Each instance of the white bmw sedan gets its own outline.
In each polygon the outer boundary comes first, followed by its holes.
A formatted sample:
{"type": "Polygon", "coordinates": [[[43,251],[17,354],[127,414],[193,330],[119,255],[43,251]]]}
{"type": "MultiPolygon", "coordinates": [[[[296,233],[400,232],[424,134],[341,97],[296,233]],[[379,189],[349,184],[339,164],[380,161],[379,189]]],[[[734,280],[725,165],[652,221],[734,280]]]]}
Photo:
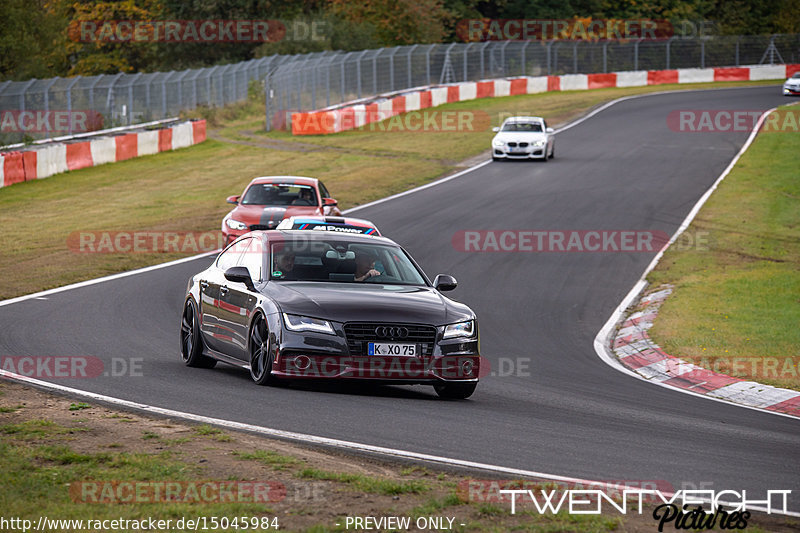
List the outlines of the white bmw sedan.
{"type": "Polygon", "coordinates": [[[787,96],[796,95],[794,96],[800,95],[800,72],[796,72],[791,78],[787,79],[783,86],[783,94],[787,96]]]}
{"type": "Polygon", "coordinates": [[[492,156],[495,161],[503,159],[539,159],[546,160],[554,157],[554,129],[547,126],[545,121],[542,117],[524,116],[517,116],[506,119],[500,127],[496,127],[492,130],[497,133],[492,141],[492,156]]]}

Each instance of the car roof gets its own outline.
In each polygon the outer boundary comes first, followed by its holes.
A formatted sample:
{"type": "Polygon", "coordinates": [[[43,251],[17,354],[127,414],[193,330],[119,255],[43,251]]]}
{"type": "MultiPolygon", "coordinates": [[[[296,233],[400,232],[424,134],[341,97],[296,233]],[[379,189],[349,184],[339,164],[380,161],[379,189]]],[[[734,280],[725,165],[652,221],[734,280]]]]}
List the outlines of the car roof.
{"type": "MultiPolygon", "coordinates": [[[[375,231],[370,235],[379,236],[380,232],[375,224],[368,220],[350,217],[334,216],[295,215],[282,220],[279,226],[283,225],[290,226],[285,229],[293,229],[290,225],[297,224],[324,225],[345,227],[364,228],[375,231]]],[[[296,228],[304,230],[312,229],[314,228],[296,228]]],[[[276,229],[284,229],[279,227],[276,229]]]]}
{"type": "Polygon", "coordinates": [[[244,234],[240,239],[248,236],[252,237],[257,236],[265,237],[270,240],[284,240],[281,238],[289,238],[298,236],[310,240],[325,240],[349,242],[378,243],[389,245],[399,246],[395,241],[383,236],[330,232],[318,232],[303,230],[279,230],[259,230],[244,234]]]}
{"type": "Polygon", "coordinates": [[[541,117],[535,116],[513,116],[515,117],[510,117],[505,120],[504,123],[521,122],[527,123],[530,122],[542,122],[545,120],[541,117]]]}
{"type": "Polygon", "coordinates": [[[277,183],[291,185],[306,185],[315,186],[319,180],[315,178],[296,176],[261,176],[253,179],[249,184],[277,183]]]}

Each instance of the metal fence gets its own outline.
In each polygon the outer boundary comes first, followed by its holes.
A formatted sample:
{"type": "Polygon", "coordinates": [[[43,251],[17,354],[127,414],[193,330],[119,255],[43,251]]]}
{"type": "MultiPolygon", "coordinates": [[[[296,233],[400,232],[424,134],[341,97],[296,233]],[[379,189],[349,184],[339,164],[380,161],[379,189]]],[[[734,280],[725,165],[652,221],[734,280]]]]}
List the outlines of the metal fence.
{"type": "MultiPolygon", "coordinates": [[[[511,76],[564,74],[784,63],[800,63],[800,34],[767,36],[675,37],[665,40],[599,41],[498,41],[404,46],[352,52],[325,52],[297,55],[276,55],[228,65],[180,71],[47,79],[0,83],[0,112],[12,111],[12,119],[27,111],[27,117],[16,124],[35,126],[24,130],[5,120],[0,123],[0,145],[31,139],[54,137],[53,129],[41,131],[37,119],[45,125],[44,113],[59,111],[69,113],[88,111],[99,117],[103,128],[132,125],[169,117],[200,106],[219,107],[247,99],[250,81],[258,80],[266,90],[266,129],[282,126],[274,120],[288,111],[301,111],[322,108],[353,100],[425,85],[511,76]]],[[[56,133],[63,135],[76,133],[73,121],[67,120],[56,133]]]]}
{"type": "Polygon", "coordinates": [[[333,106],[345,102],[420,86],[503,77],[617,72],[621,71],[675,69],[786,63],[800,63],[800,34],[763,36],[736,36],[689,38],[676,37],[662,40],[603,41],[490,41],[479,43],[459,43],[404,46],[354,52],[304,56],[271,69],[265,81],[267,89],[266,108],[266,128],[282,127],[286,111],[304,111],[333,106]]]}

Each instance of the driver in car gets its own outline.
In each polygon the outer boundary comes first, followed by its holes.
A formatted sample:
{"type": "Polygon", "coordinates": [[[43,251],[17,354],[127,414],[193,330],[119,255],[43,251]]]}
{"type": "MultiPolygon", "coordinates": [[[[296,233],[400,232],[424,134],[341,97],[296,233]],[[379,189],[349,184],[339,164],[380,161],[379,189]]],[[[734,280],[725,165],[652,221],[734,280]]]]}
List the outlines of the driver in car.
{"type": "Polygon", "coordinates": [[[354,278],[355,281],[365,281],[372,277],[380,276],[381,272],[374,268],[376,259],[376,256],[369,251],[359,250],[356,254],[355,260],[356,266],[354,278]]]}
{"type": "Polygon", "coordinates": [[[298,197],[292,202],[292,205],[310,206],[315,205],[312,190],[309,188],[305,187],[300,189],[298,197]]]}

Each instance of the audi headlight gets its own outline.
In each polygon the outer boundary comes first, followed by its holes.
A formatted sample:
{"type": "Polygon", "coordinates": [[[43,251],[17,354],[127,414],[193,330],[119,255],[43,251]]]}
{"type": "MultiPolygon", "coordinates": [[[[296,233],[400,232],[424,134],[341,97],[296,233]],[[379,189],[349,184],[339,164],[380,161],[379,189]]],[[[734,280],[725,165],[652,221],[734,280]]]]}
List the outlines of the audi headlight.
{"type": "Polygon", "coordinates": [[[249,227],[244,223],[239,221],[232,218],[228,218],[225,222],[227,226],[231,229],[236,230],[245,230],[249,227]]]}
{"type": "Polygon", "coordinates": [[[502,148],[505,144],[502,140],[493,140],[493,143],[492,141],[493,146],[498,148],[502,148]]]}
{"type": "Polygon", "coordinates": [[[448,325],[444,328],[443,339],[462,337],[472,337],[475,332],[474,320],[470,320],[448,325]]]}
{"type": "Polygon", "coordinates": [[[331,325],[328,321],[314,318],[283,313],[283,317],[286,328],[292,331],[307,331],[330,334],[334,335],[335,333],[331,325]]]}

